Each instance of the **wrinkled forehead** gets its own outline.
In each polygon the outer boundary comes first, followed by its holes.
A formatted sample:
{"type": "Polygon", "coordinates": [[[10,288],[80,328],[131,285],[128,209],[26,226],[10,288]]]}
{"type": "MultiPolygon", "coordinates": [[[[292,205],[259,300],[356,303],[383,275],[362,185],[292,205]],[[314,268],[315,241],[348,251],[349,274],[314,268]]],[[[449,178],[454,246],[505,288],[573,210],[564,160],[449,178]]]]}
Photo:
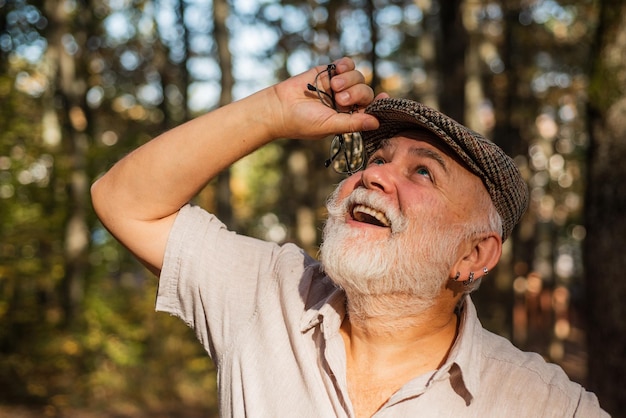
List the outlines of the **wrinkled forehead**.
{"type": "Polygon", "coordinates": [[[436,148],[441,152],[450,158],[464,169],[468,174],[481,180],[458,155],[456,152],[439,137],[429,130],[419,127],[409,129],[401,131],[388,138],[381,140],[377,149],[386,148],[392,146],[393,139],[398,138],[406,138],[427,143],[436,148]]]}

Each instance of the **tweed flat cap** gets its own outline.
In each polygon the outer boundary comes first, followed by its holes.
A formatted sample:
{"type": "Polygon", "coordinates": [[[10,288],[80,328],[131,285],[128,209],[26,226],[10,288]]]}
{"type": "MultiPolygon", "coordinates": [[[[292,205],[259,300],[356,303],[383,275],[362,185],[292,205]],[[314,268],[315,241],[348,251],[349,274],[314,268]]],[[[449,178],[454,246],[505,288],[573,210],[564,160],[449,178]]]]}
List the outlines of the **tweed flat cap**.
{"type": "Polygon", "coordinates": [[[367,159],[379,147],[382,140],[390,138],[403,131],[409,131],[420,127],[432,132],[446,144],[467,166],[470,170],[482,180],[502,220],[503,227],[502,240],[506,240],[528,207],[529,194],[528,188],[513,160],[497,145],[438,111],[417,102],[405,99],[394,99],[388,98],[375,101],[367,107],[365,112],[378,118],[380,126],[377,130],[362,132],[367,159]]]}

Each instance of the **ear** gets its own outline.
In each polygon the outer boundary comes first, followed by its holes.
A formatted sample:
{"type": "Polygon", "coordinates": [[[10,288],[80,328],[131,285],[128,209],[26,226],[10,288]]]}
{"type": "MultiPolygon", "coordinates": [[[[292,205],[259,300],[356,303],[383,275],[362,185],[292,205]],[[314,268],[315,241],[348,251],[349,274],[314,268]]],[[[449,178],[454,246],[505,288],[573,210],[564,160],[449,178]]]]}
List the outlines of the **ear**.
{"type": "Polygon", "coordinates": [[[458,282],[463,282],[467,280],[472,272],[475,279],[485,276],[485,270],[490,271],[494,268],[501,256],[502,250],[502,239],[497,233],[490,233],[478,237],[469,243],[462,253],[458,261],[454,264],[450,273],[450,277],[455,278],[459,272],[458,282]]]}

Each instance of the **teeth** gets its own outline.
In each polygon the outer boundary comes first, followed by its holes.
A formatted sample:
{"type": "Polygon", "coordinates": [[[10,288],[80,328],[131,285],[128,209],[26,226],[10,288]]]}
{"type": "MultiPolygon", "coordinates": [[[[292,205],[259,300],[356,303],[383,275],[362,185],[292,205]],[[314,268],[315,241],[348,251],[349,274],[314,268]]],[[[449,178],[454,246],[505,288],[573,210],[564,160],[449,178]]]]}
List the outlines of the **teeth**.
{"type": "Polygon", "coordinates": [[[353,210],[353,215],[355,219],[361,221],[371,223],[376,223],[371,221],[373,220],[367,218],[370,217],[376,220],[381,226],[390,227],[390,222],[388,218],[383,213],[366,206],[362,205],[356,205],[353,210]]]}

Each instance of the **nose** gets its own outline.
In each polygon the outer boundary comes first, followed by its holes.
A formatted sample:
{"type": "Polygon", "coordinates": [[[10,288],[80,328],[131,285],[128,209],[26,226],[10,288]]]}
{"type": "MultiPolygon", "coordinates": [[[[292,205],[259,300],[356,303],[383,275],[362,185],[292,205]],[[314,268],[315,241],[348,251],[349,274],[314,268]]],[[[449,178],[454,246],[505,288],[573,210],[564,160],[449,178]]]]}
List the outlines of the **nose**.
{"type": "Polygon", "coordinates": [[[364,186],[369,189],[376,190],[376,189],[385,193],[392,193],[396,189],[392,164],[387,163],[385,164],[371,164],[364,169],[361,173],[361,180],[364,186]]]}

